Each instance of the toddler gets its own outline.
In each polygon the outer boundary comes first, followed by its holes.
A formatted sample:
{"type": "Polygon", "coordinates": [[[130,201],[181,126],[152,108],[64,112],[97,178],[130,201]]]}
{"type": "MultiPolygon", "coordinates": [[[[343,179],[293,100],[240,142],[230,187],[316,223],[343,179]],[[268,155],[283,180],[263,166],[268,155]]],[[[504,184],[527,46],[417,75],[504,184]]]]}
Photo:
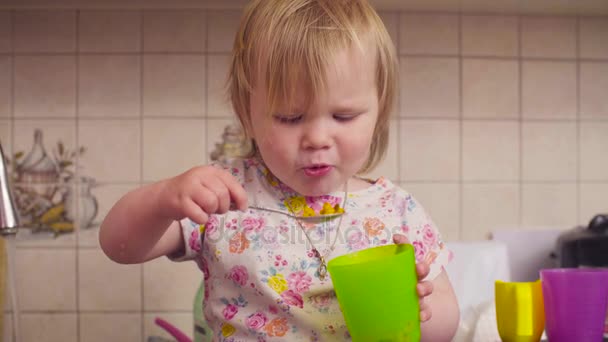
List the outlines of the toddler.
{"type": "Polygon", "coordinates": [[[385,178],[372,180],[361,176],[376,166],[382,159],[387,148],[390,114],[397,91],[397,57],[388,33],[377,14],[365,0],[253,0],[246,8],[235,39],[228,85],[233,108],[251,144],[251,154],[228,162],[195,167],[177,176],[147,185],[128,193],[113,206],[101,226],[99,243],[108,257],[119,263],[140,263],[165,255],[175,260],[195,260],[205,277],[204,314],[214,341],[346,341],[350,339],[327,269],[327,262],[340,255],[371,247],[394,243],[412,243],[416,252],[422,336],[423,341],[450,341],[458,324],[458,306],[444,267],[450,257],[432,220],[417,201],[408,193],[385,178]]]}

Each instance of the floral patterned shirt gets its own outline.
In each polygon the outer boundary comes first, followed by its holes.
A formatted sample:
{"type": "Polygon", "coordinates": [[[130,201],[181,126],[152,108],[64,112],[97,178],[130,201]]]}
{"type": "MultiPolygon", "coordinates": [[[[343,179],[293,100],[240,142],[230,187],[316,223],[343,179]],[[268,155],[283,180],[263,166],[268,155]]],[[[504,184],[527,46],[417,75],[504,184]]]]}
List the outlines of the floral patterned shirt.
{"type": "Polygon", "coordinates": [[[328,261],[340,255],[371,247],[392,243],[392,234],[397,233],[407,236],[415,248],[417,261],[426,260],[431,266],[427,279],[434,279],[448,262],[450,255],[430,217],[412,196],[386,179],[380,178],[362,190],[348,192],[342,219],[297,223],[296,219],[289,216],[290,209],[300,216],[342,206],[345,194],[341,191],[318,197],[301,197],[272,175],[264,165],[254,159],[236,159],[229,165],[221,165],[238,179],[248,193],[249,204],[266,210],[249,208],[246,212],[232,211],[222,215],[211,215],[207,223],[201,226],[188,219],[181,220],[181,225],[186,244],[185,255],[176,260],[195,260],[204,275],[205,289],[203,305],[205,318],[213,335],[213,341],[275,341],[279,340],[300,341],[349,341],[350,337],[337,301],[329,274],[322,281],[318,272],[319,262],[310,241],[328,261]],[[327,254],[336,237],[335,249],[327,254]]]}

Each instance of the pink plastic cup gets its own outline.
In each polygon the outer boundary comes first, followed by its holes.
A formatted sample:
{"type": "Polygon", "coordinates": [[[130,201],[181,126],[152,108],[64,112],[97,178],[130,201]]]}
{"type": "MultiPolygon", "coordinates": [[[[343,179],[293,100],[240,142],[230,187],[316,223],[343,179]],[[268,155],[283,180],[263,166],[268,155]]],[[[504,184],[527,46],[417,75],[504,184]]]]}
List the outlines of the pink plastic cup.
{"type": "Polygon", "coordinates": [[[540,271],[544,301],[546,324],[546,332],[549,342],[571,342],[575,341],[596,342],[602,342],[608,302],[608,269],[604,268],[598,269],[587,269],[566,268],[562,269],[544,269],[540,271]]]}

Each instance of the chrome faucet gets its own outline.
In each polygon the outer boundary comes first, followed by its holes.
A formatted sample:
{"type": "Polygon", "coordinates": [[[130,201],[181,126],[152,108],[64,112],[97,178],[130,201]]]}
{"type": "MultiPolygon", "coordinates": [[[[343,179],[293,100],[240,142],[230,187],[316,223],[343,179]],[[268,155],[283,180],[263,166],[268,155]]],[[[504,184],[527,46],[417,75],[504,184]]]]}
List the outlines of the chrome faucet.
{"type": "Polygon", "coordinates": [[[19,219],[12,193],[10,188],[7,169],[6,168],[6,162],[1,144],[0,145],[0,236],[6,236],[15,235],[19,226],[19,219]]]}

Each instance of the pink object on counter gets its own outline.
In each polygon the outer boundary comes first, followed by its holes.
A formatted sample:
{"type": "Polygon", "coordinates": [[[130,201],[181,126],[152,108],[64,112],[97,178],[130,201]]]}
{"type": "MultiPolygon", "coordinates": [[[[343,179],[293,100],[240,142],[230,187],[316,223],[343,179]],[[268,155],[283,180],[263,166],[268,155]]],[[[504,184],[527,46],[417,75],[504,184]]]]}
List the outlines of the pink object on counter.
{"type": "Polygon", "coordinates": [[[192,340],[184,333],[174,326],[168,322],[158,317],[155,319],[155,323],[166,331],[170,334],[179,342],[192,342],[192,340]]]}

